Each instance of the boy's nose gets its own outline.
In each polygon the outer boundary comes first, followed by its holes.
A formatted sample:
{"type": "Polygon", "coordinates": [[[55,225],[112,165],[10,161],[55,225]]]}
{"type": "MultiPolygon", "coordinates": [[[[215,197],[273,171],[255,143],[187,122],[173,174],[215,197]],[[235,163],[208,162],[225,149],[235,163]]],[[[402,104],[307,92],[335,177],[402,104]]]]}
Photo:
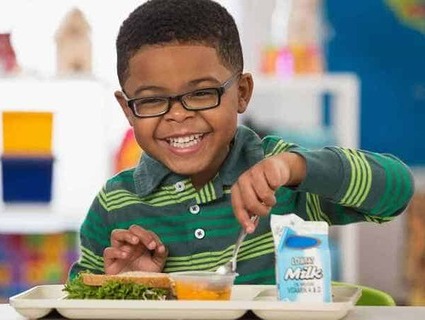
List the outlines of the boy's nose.
{"type": "Polygon", "coordinates": [[[181,101],[180,101],[176,99],[170,102],[170,110],[163,117],[167,120],[173,120],[178,122],[182,122],[183,121],[187,118],[192,117],[194,116],[195,112],[190,110],[185,109],[181,101]]]}

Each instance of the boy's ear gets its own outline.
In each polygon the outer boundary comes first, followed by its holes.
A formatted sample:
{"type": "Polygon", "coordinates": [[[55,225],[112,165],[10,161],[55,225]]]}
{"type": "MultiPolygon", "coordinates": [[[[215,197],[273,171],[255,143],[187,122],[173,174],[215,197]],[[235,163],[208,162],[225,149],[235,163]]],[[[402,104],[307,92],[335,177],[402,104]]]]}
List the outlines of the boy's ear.
{"type": "Polygon", "coordinates": [[[239,90],[238,113],[244,113],[247,108],[253,92],[253,89],[254,85],[252,76],[250,73],[246,73],[241,75],[241,77],[239,81],[239,90]]]}
{"type": "Polygon", "coordinates": [[[125,100],[121,91],[115,91],[114,95],[126,117],[131,127],[132,125],[133,127],[133,120],[134,120],[132,112],[128,106],[126,100],[125,100]]]}

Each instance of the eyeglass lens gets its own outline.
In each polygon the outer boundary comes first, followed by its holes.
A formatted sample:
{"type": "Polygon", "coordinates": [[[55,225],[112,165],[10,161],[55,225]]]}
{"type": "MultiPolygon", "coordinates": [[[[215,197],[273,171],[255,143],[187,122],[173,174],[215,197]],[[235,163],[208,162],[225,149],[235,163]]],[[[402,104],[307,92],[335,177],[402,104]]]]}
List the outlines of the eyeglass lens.
{"type": "Polygon", "coordinates": [[[138,99],[133,101],[133,106],[136,113],[141,116],[147,116],[159,114],[164,112],[168,110],[169,106],[172,102],[172,100],[180,100],[184,105],[187,109],[196,110],[201,110],[206,108],[210,108],[218,105],[219,101],[219,91],[214,88],[210,89],[204,89],[198,90],[173,98],[148,98],[138,99]]]}

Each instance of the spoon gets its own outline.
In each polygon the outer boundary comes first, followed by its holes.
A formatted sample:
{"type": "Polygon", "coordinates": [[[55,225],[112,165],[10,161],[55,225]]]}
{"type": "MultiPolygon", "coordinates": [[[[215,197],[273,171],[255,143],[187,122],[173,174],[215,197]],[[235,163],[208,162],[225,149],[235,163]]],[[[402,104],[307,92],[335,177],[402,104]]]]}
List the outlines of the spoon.
{"type": "MultiPolygon", "coordinates": [[[[247,234],[247,232],[243,229],[242,229],[239,234],[235,244],[231,259],[226,263],[219,267],[216,271],[216,273],[223,275],[225,275],[235,273],[236,269],[237,261],[237,256],[241,245],[247,234]]],[[[255,224],[259,217],[256,215],[252,215],[250,220],[255,224]]]]}

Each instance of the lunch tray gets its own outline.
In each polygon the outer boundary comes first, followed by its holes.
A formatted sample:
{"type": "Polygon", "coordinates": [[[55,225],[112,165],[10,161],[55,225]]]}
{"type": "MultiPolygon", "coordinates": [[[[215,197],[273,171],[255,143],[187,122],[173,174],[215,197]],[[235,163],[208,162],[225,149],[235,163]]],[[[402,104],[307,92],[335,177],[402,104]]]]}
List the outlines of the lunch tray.
{"type": "Polygon", "coordinates": [[[289,320],[333,320],[342,319],[354,306],[361,295],[361,290],[353,287],[336,286],[332,287],[333,303],[295,303],[278,301],[276,297],[276,285],[237,285],[233,287],[231,300],[225,301],[180,301],[176,300],[156,301],[126,300],[77,300],[65,299],[67,293],[63,292],[63,285],[39,285],[9,298],[10,305],[14,307],[16,311],[25,317],[36,319],[42,318],[55,310],[65,318],[74,319],[193,319],[201,320],[206,319],[232,320],[240,318],[249,311],[261,319],[270,320],[284,319],[289,320]]]}

